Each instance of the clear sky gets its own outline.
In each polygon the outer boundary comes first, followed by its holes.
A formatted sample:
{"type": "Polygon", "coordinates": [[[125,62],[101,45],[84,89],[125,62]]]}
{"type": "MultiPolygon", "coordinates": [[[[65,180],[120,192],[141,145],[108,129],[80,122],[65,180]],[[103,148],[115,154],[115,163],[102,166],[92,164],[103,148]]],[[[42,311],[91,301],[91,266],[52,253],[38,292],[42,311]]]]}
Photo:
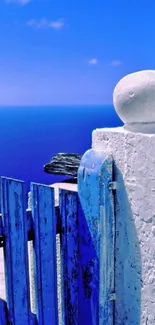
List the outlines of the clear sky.
{"type": "Polygon", "coordinates": [[[121,77],[132,72],[143,69],[155,69],[155,0],[55,0],[0,0],[0,105],[41,105],[96,104],[111,104],[113,88],[121,77]]]}

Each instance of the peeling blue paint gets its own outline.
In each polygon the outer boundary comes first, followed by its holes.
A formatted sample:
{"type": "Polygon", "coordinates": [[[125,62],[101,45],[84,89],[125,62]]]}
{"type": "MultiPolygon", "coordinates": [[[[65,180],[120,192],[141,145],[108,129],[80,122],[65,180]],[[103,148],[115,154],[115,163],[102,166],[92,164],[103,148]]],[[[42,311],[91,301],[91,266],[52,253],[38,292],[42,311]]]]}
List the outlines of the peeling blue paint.
{"type": "Polygon", "coordinates": [[[0,242],[4,249],[7,304],[0,299],[0,325],[10,324],[15,325],[58,325],[57,283],[56,272],[57,268],[56,251],[56,231],[60,231],[61,241],[61,258],[62,270],[61,279],[62,313],[63,325],[114,325],[114,302],[116,298],[114,284],[114,252],[115,226],[113,192],[117,187],[112,178],[113,170],[113,161],[112,156],[105,156],[103,151],[88,150],[82,158],[78,172],[78,193],[74,191],[60,190],[59,208],[55,209],[54,202],[54,190],[49,186],[31,183],[32,210],[26,211],[25,202],[25,182],[2,177],[1,183],[2,205],[2,213],[0,217],[0,242]],[[34,257],[36,314],[32,314],[30,308],[30,296],[28,264],[28,250],[27,243],[29,239],[33,240],[34,257]]]}

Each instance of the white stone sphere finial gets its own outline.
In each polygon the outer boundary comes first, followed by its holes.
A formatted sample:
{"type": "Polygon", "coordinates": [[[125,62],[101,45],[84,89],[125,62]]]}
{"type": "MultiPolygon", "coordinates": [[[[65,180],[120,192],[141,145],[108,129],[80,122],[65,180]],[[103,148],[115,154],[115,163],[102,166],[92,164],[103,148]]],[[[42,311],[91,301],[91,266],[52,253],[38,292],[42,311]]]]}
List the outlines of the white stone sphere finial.
{"type": "Polygon", "coordinates": [[[144,71],[139,71],[128,75],[121,79],[116,86],[114,90],[113,97],[113,103],[116,111],[118,115],[124,123],[124,129],[135,132],[148,133],[155,133],[155,70],[142,70],[144,71]]]}

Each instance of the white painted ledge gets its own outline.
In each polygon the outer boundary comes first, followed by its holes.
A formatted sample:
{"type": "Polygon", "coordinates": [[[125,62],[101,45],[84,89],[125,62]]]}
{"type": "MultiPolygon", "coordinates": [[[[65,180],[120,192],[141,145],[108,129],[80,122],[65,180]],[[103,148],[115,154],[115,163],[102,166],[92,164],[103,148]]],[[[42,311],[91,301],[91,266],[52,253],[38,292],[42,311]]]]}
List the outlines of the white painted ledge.
{"type": "Polygon", "coordinates": [[[55,183],[50,185],[50,187],[54,188],[55,194],[55,206],[58,206],[59,204],[59,189],[65,189],[63,190],[73,191],[77,192],[78,191],[77,184],[67,183],[63,183],[59,182],[61,183],[55,183]]]}
{"type": "MultiPolygon", "coordinates": [[[[50,185],[50,187],[54,188],[55,206],[58,206],[59,204],[59,189],[62,189],[70,191],[76,191],[76,193],[78,189],[77,188],[77,184],[67,183],[62,182],[62,183],[60,182],[58,183],[54,183],[50,185]]],[[[29,192],[28,195],[28,209],[31,209],[31,192],[29,192]]]]}

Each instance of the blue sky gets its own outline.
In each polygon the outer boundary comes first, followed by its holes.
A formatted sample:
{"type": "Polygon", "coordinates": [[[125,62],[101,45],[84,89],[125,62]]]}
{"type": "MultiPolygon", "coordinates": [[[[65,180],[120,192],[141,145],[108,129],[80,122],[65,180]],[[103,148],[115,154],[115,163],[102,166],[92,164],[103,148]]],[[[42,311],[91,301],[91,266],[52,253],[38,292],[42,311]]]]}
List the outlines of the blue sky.
{"type": "Polygon", "coordinates": [[[62,0],[0,0],[0,105],[54,105],[91,104],[111,104],[113,88],[121,77],[129,73],[143,69],[155,69],[155,0],[146,0],[62,0]]]}

